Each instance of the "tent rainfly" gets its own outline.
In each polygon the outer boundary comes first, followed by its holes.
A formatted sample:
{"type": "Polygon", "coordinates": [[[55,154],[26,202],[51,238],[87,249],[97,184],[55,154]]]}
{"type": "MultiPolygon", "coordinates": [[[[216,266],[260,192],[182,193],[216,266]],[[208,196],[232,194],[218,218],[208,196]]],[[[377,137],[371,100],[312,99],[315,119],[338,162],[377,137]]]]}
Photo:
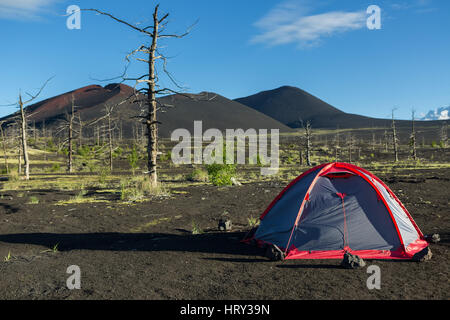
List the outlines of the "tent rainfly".
{"type": "Polygon", "coordinates": [[[274,245],[284,252],[285,259],[342,259],[345,253],[350,253],[366,259],[410,259],[429,245],[424,236],[405,207],[391,190],[378,178],[366,170],[347,163],[331,163],[318,166],[304,173],[289,184],[272,202],[260,217],[260,225],[253,234],[247,236],[244,242],[255,242],[259,245],[274,245]]]}

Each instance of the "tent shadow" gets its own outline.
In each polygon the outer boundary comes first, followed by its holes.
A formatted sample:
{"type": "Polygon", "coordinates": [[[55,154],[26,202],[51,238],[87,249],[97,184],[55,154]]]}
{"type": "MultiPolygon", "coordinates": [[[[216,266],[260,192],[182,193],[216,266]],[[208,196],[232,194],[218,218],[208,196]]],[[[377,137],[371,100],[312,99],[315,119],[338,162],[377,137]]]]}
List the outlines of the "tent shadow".
{"type": "Polygon", "coordinates": [[[46,233],[10,234],[0,235],[0,243],[21,244],[35,245],[52,248],[58,243],[58,251],[65,252],[76,250],[111,251],[168,251],[224,254],[243,256],[261,256],[261,249],[256,247],[243,244],[239,241],[245,236],[245,232],[235,232],[219,233],[215,232],[198,235],[187,234],[181,235],[162,233],[82,233],[78,234],[46,233]]]}
{"type": "Polygon", "coordinates": [[[265,262],[273,262],[269,260],[261,258],[260,259],[250,258],[210,258],[204,258],[204,260],[218,261],[223,262],[227,262],[246,263],[253,263],[260,262],[258,263],[265,262]]]}
{"type": "Polygon", "coordinates": [[[277,268],[288,269],[343,269],[345,268],[339,265],[323,264],[310,264],[312,265],[304,264],[299,265],[297,264],[293,265],[293,264],[288,265],[286,264],[280,264],[282,265],[277,265],[277,268]]]}

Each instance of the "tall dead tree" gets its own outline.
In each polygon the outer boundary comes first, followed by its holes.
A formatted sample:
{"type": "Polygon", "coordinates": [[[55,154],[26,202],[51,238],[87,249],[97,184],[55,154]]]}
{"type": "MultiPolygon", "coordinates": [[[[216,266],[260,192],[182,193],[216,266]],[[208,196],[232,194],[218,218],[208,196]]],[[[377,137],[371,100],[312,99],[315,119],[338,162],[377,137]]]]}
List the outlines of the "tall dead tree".
{"type": "Polygon", "coordinates": [[[335,139],[335,162],[338,162],[339,160],[340,141],[340,137],[339,126],[337,126],[336,134],[335,139]]]}
{"type": "Polygon", "coordinates": [[[442,148],[447,148],[448,144],[448,132],[447,134],[448,128],[448,123],[445,121],[444,121],[441,126],[440,133],[440,143],[442,148]]]}
{"type": "Polygon", "coordinates": [[[398,144],[399,140],[397,134],[396,126],[395,122],[394,113],[395,109],[392,109],[392,128],[391,126],[392,132],[392,137],[394,156],[395,162],[397,162],[399,161],[398,152],[398,144]]]}
{"type": "Polygon", "coordinates": [[[4,155],[5,169],[7,174],[9,174],[8,158],[7,153],[7,143],[6,138],[3,127],[5,122],[0,122],[0,127],[2,142],[3,151],[4,155]]]}
{"type": "Polygon", "coordinates": [[[78,136],[78,147],[81,148],[82,148],[83,144],[83,122],[81,117],[81,113],[78,113],[78,127],[79,131],[78,136]]]}
{"type": "Polygon", "coordinates": [[[75,100],[73,95],[72,94],[70,115],[68,115],[68,120],[69,124],[68,131],[68,169],[69,173],[73,173],[73,139],[75,111],[75,100]]]}
{"type": "Polygon", "coordinates": [[[387,153],[389,149],[389,141],[388,132],[386,129],[384,132],[384,138],[385,152],[387,153]]]}
{"type": "Polygon", "coordinates": [[[113,113],[114,109],[117,105],[113,105],[105,104],[105,116],[102,118],[106,120],[106,123],[104,127],[104,131],[107,137],[108,151],[108,158],[109,168],[112,173],[113,170],[113,155],[114,151],[113,142],[114,132],[117,128],[117,119],[113,117],[113,113]]]}
{"type": "MultiPolygon", "coordinates": [[[[113,169],[113,154],[115,150],[113,141],[114,139],[114,133],[118,128],[118,117],[113,116],[114,110],[122,104],[126,102],[126,100],[116,104],[111,104],[105,103],[104,106],[105,113],[102,117],[98,118],[91,122],[86,125],[88,127],[95,125],[95,127],[99,135],[98,137],[102,136],[102,139],[107,140],[108,152],[108,163],[111,172],[113,169]],[[100,135],[100,131],[103,133],[100,135]]],[[[105,145],[103,145],[97,152],[101,151],[105,145]]]]}
{"type": "Polygon", "coordinates": [[[311,140],[312,136],[312,129],[311,122],[308,120],[305,125],[302,119],[299,119],[299,121],[301,125],[305,131],[304,136],[305,141],[306,157],[306,161],[308,166],[311,166],[311,152],[312,144],[311,140]]]}
{"type": "Polygon", "coordinates": [[[374,131],[372,129],[372,151],[375,151],[376,143],[376,135],[374,131]]]}
{"type": "MultiPolygon", "coordinates": [[[[26,106],[37,98],[50,80],[50,77],[44,84],[35,95],[27,94],[30,97],[26,100],[24,100],[20,91],[19,94],[18,100],[15,104],[7,105],[10,106],[18,106],[19,110],[14,116],[13,118],[19,125],[21,143],[20,144],[21,151],[23,154],[24,163],[25,171],[25,179],[29,181],[30,175],[30,164],[28,152],[27,138],[28,120],[27,118],[32,115],[27,115],[26,110],[26,106]]],[[[19,175],[21,170],[19,169],[19,175]]]]}
{"type": "Polygon", "coordinates": [[[349,133],[347,138],[348,156],[348,160],[350,164],[352,161],[352,155],[353,149],[355,145],[355,141],[354,138],[351,133],[349,133]]]}
{"type": "MultiPolygon", "coordinates": [[[[18,143],[18,175],[20,176],[22,173],[22,140],[23,139],[19,138],[18,143]]],[[[20,130],[18,130],[18,137],[20,137],[20,130]]]]}
{"type": "Polygon", "coordinates": [[[25,179],[29,181],[30,175],[30,168],[28,151],[27,140],[27,121],[24,108],[24,102],[23,102],[21,94],[19,94],[19,103],[21,119],[20,118],[21,130],[21,138],[22,142],[21,143],[24,161],[25,179]]]}
{"type": "Polygon", "coordinates": [[[416,138],[415,121],[415,112],[416,111],[412,110],[412,125],[411,130],[410,141],[411,155],[413,159],[413,160],[417,160],[416,138]]]}
{"type": "Polygon", "coordinates": [[[73,145],[74,141],[79,134],[79,132],[76,128],[76,123],[75,119],[77,110],[76,112],[75,99],[73,94],[71,100],[70,111],[66,112],[65,117],[61,120],[61,124],[58,128],[56,135],[59,135],[59,133],[63,132],[66,134],[66,138],[62,140],[58,149],[62,149],[66,144],[68,149],[67,154],[67,171],[72,174],[73,170],[73,153],[74,155],[73,145]]]}
{"type": "Polygon", "coordinates": [[[82,11],[90,11],[107,16],[119,23],[127,26],[143,35],[148,40],[147,44],[141,45],[130,53],[125,59],[129,62],[132,57],[137,61],[146,63],[148,72],[140,76],[132,78],[128,77],[124,73],[122,77],[124,81],[135,81],[135,103],[143,103],[146,107],[145,113],[139,117],[144,120],[148,135],[147,144],[147,149],[148,159],[147,164],[150,181],[153,186],[156,186],[158,182],[157,175],[158,129],[157,111],[163,107],[157,99],[157,95],[164,95],[170,93],[179,93],[168,88],[163,88],[158,85],[159,76],[156,63],[162,61],[162,69],[176,87],[181,88],[175,81],[171,74],[166,70],[167,58],[160,52],[158,40],[172,38],[182,38],[189,34],[189,29],[183,34],[169,34],[163,33],[167,24],[168,13],[159,18],[159,4],[154,9],[152,17],[152,23],[148,26],[142,28],[120,19],[108,13],[95,9],[82,9],[82,11]],[[139,85],[145,85],[143,88],[137,89],[139,85]],[[145,94],[144,98],[141,94],[145,94]]]}

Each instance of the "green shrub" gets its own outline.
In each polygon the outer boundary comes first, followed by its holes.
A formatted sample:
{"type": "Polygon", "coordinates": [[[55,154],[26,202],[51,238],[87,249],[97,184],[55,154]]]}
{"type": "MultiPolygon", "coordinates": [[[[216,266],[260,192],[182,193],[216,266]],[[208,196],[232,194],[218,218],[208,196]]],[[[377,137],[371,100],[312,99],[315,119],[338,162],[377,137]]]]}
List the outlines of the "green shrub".
{"type": "Polygon", "coordinates": [[[172,156],[172,154],[170,150],[167,153],[163,154],[160,155],[160,161],[162,162],[166,162],[171,160],[172,156]]]}
{"type": "Polygon", "coordinates": [[[260,222],[258,218],[254,218],[252,215],[251,217],[247,219],[248,221],[249,226],[252,227],[252,228],[257,226],[258,224],[259,226],[259,222],[260,222]]]}
{"type": "Polygon", "coordinates": [[[39,204],[39,199],[35,196],[31,196],[29,202],[29,204],[39,204]]]}
{"type": "Polygon", "coordinates": [[[194,221],[192,223],[192,234],[195,235],[203,234],[204,233],[203,231],[198,224],[194,221]]]}
{"type": "Polygon", "coordinates": [[[98,181],[100,186],[104,186],[106,183],[110,174],[110,170],[109,167],[102,167],[99,172],[98,179],[98,181]]]}
{"type": "Polygon", "coordinates": [[[232,185],[232,179],[236,174],[236,166],[233,164],[219,164],[215,163],[206,166],[210,182],[215,186],[219,186],[232,185]]]}
{"type": "Polygon", "coordinates": [[[113,152],[113,158],[117,158],[121,157],[123,153],[123,149],[120,147],[116,148],[113,152]]]}
{"type": "Polygon", "coordinates": [[[52,172],[56,172],[60,171],[60,164],[53,164],[50,170],[52,172]]]}
{"type": "Polygon", "coordinates": [[[130,153],[127,158],[128,160],[128,162],[132,170],[133,176],[135,173],[135,171],[138,167],[138,162],[139,158],[138,153],[135,146],[134,145],[130,153]]]}

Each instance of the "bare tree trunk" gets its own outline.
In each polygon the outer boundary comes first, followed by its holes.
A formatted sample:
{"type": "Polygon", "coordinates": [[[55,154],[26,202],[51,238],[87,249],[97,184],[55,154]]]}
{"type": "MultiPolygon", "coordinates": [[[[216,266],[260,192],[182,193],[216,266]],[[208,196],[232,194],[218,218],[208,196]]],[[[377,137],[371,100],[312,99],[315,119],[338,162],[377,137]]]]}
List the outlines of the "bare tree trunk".
{"type": "Polygon", "coordinates": [[[415,113],[413,109],[412,114],[412,130],[410,138],[411,153],[413,160],[417,160],[416,140],[415,121],[415,113]]]}
{"type": "Polygon", "coordinates": [[[109,160],[110,170],[112,173],[113,169],[113,143],[112,136],[111,117],[111,112],[108,112],[108,131],[109,149],[109,160]]]}
{"type": "Polygon", "coordinates": [[[46,136],[47,138],[46,133],[46,125],[45,120],[43,120],[42,129],[42,134],[45,141],[46,136]]]}
{"type": "Polygon", "coordinates": [[[6,173],[9,174],[8,160],[7,153],[6,139],[3,128],[3,123],[0,123],[0,127],[1,133],[2,141],[4,156],[5,165],[6,173]]]}
{"type": "Polygon", "coordinates": [[[123,122],[124,121],[120,120],[120,124],[119,139],[120,143],[122,142],[123,138],[123,122]]]}
{"type": "Polygon", "coordinates": [[[338,127],[336,132],[335,145],[335,162],[338,162],[339,160],[339,154],[340,144],[340,140],[339,127],[338,127]]]}
{"type": "Polygon", "coordinates": [[[78,115],[79,125],[79,138],[78,136],[79,142],[78,141],[79,145],[79,146],[77,147],[82,148],[83,144],[82,139],[83,141],[83,125],[81,117],[81,116],[80,112],[78,115]]]}
{"type": "Polygon", "coordinates": [[[309,120],[308,122],[307,120],[305,129],[306,141],[306,161],[308,166],[311,166],[311,136],[312,138],[311,129],[311,125],[309,120]]]}
{"type": "Polygon", "coordinates": [[[27,123],[21,95],[19,95],[19,103],[21,115],[21,132],[22,144],[24,161],[25,171],[25,179],[29,181],[30,175],[28,150],[27,145],[27,135],[26,131],[27,123]]]}
{"type": "Polygon", "coordinates": [[[100,129],[97,125],[96,129],[97,137],[97,146],[101,145],[100,144],[100,129]]]}
{"type": "Polygon", "coordinates": [[[447,122],[443,122],[442,127],[441,125],[440,139],[440,143],[442,147],[443,148],[447,148],[448,144],[448,135],[447,130],[448,132],[448,126],[447,122]]]}
{"type": "Polygon", "coordinates": [[[385,150],[386,154],[389,150],[389,142],[388,133],[386,129],[384,133],[385,150]]]}
{"type": "Polygon", "coordinates": [[[353,138],[351,134],[349,134],[348,137],[348,160],[350,164],[352,161],[352,156],[353,142],[353,138]]]}
{"type": "Polygon", "coordinates": [[[156,85],[155,70],[155,56],[159,32],[158,7],[156,5],[153,17],[153,30],[152,43],[149,52],[149,61],[148,63],[149,67],[148,98],[148,104],[149,108],[148,113],[148,117],[146,123],[148,138],[147,150],[148,156],[148,168],[151,184],[156,187],[157,183],[157,140],[158,136],[157,117],[156,85]]]}
{"type": "Polygon", "coordinates": [[[72,101],[71,114],[69,115],[68,140],[68,169],[69,173],[73,173],[73,130],[74,110],[74,98],[72,95],[72,101]]]}
{"type": "Polygon", "coordinates": [[[376,137],[375,132],[372,132],[372,151],[375,151],[376,141],[376,137]]]}
{"type": "Polygon", "coordinates": [[[18,155],[18,175],[20,176],[22,173],[22,141],[20,138],[19,142],[18,155]]]}
{"type": "Polygon", "coordinates": [[[393,142],[394,154],[395,162],[397,162],[399,161],[398,154],[398,140],[396,128],[394,116],[394,113],[395,109],[393,109],[392,112],[392,138],[393,142]]]}

